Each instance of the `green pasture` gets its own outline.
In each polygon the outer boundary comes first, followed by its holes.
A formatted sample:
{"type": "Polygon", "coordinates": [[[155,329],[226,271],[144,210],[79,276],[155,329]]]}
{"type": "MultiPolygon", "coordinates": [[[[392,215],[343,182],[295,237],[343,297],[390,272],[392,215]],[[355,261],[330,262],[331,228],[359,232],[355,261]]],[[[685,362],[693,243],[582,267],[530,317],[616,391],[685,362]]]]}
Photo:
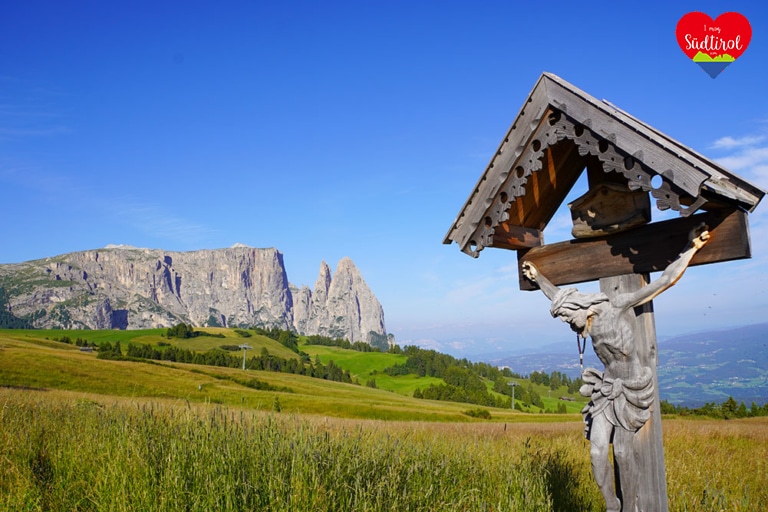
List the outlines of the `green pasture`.
{"type": "Polygon", "coordinates": [[[433,377],[421,377],[413,374],[393,376],[387,375],[383,370],[396,364],[403,364],[407,359],[406,355],[377,352],[363,352],[336,347],[313,345],[301,345],[300,350],[310,355],[313,362],[317,356],[322,363],[326,365],[330,361],[342,368],[349,371],[353,378],[357,378],[361,384],[365,384],[374,379],[377,388],[409,396],[418,388],[424,389],[432,384],[437,385],[443,383],[442,379],[433,377]]]}
{"type": "Polygon", "coordinates": [[[166,338],[167,329],[127,330],[44,330],[0,330],[0,336],[5,335],[32,341],[60,339],[67,335],[74,343],[77,337],[96,344],[106,341],[112,343],[119,341],[123,346],[123,351],[128,343],[157,345],[162,342],[190,350],[203,352],[225,345],[239,345],[246,344],[251,346],[254,350],[248,352],[248,356],[258,355],[262,348],[266,348],[270,354],[284,359],[297,358],[297,354],[271,338],[256,334],[251,330],[251,337],[243,337],[237,334],[233,329],[205,327],[194,330],[225,336],[224,338],[207,336],[200,336],[186,339],[176,338],[166,338]]]}
{"type": "MultiPolygon", "coordinates": [[[[418,388],[423,390],[433,384],[438,385],[443,383],[442,379],[428,376],[422,377],[413,374],[393,376],[387,375],[383,370],[396,364],[403,364],[407,359],[406,355],[377,352],[362,352],[330,346],[310,345],[301,345],[299,349],[311,356],[313,361],[317,356],[324,365],[332,360],[337,365],[346,370],[363,385],[373,378],[378,388],[409,396],[418,388]]],[[[533,388],[541,397],[546,409],[557,410],[557,406],[565,402],[567,413],[580,413],[585,401],[581,396],[569,394],[565,385],[553,391],[548,386],[533,384],[533,388]],[[558,400],[563,396],[577,398],[575,402],[558,400]]],[[[486,385],[490,393],[498,396],[502,396],[493,391],[493,382],[486,381],[486,385]]],[[[524,379],[518,379],[520,386],[517,391],[523,386],[528,387],[528,381],[524,379]]],[[[542,409],[531,406],[530,412],[539,413],[542,409]]],[[[519,391],[517,396],[518,400],[521,395],[519,391]]]]}
{"type": "MultiPolygon", "coordinates": [[[[405,356],[313,346],[301,347],[312,356],[350,370],[363,385],[347,384],[291,374],[176,363],[103,360],[52,338],[83,338],[93,342],[186,343],[190,340],[166,340],[163,330],[139,331],[0,331],[0,512],[58,510],[295,510],[440,511],[491,510],[605,510],[590,471],[589,443],[582,437],[581,403],[566,402],[569,414],[531,414],[490,407],[491,421],[479,420],[464,413],[475,405],[414,399],[411,391],[442,380],[411,375],[390,377],[381,370],[403,360],[405,356]],[[364,385],[368,378],[376,378],[377,390],[364,385]],[[253,388],[255,381],[272,389],[253,388]]],[[[663,428],[670,511],[715,510],[744,511],[763,510],[768,499],[768,418],[722,421],[665,418],[663,428]]],[[[261,337],[240,338],[234,331],[210,329],[225,334],[226,338],[195,338],[200,350],[243,342],[277,352],[277,342],[261,337]]],[[[565,390],[533,385],[547,408],[555,409],[565,390]]],[[[516,379],[522,389],[529,381],[516,379]]]]}
{"type": "Polygon", "coordinates": [[[155,344],[159,341],[163,341],[166,329],[130,330],[73,330],[51,329],[34,330],[14,329],[0,329],[0,337],[6,336],[19,339],[34,340],[52,340],[55,338],[69,337],[74,344],[75,338],[81,338],[93,343],[100,343],[106,341],[114,343],[116,341],[123,343],[133,342],[138,343],[150,343],[155,344]]]}
{"type": "MultiPolygon", "coordinates": [[[[161,342],[193,350],[206,351],[220,346],[246,343],[253,347],[249,354],[257,355],[263,347],[276,356],[285,358],[299,356],[272,339],[254,334],[246,339],[228,328],[204,328],[207,332],[224,334],[225,338],[201,337],[186,339],[166,338],[164,329],[133,331],[0,330],[0,386],[52,389],[125,397],[182,400],[272,410],[276,395],[283,410],[299,413],[324,414],[337,417],[445,421],[471,421],[463,412],[478,407],[471,404],[412,399],[413,390],[443,383],[442,379],[410,375],[388,376],[383,369],[406,360],[405,355],[376,352],[362,352],[336,347],[304,345],[299,348],[325,364],[331,361],[349,371],[360,385],[343,384],[299,375],[163,362],[110,361],[97,359],[95,353],[82,352],[75,345],[54,341],[67,335],[73,342],[79,337],[94,343],[120,341],[124,347],[130,342],[156,345],[161,342]],[[278,389],[290,389],[291,392],[257,390],[241,383],[254,379],[278,389]],[[376,381],[376,390],[364,385],[372,379],[376,381]]],[[[521,414],[513,410],[490,408],[493,421],[574,421],[582,403],[566,403],[568,415],[521,414]]],[[[557,410],[557,398],[547,399],[544,386],[533,386],[542,396],[546,407],[557,410]]],[[[540,409],[532,407],[529,412],[539,413],[540,409]]]]}
{"type": "Polygon", "coordinates": [[[398,364],[403,364],[407,359],[406,355],[377,352],[364,352],[330,346],[312,345],[301,344],[300,350],[310,355],[313,361],[317,356],[323,364],[327,364],[331,359],[339,366],[349,371],[353,377],[358,377],[361,381],[368,380],[374,371],[381,372],[386,368],[398,364]]]}
{"type": "MultiPolygon", "coordinates": [[[[95,353],[82,352],[75,346],[46,339],[42,336],[28,336],[27,332],[0,331],[0,386],[7,387],[66,391],[138,399],[164,399],[197,403],[213,403],[262,410],[273,410],[276,396],[283,412],[316,414],[347,418],[392,419],[414,421],[477,421],[462,413],[477,406],[469,404],[420,400],[396,392],[290,374],[165,362],[144,362],[98,360],[95,353]],[[252,378],[284,391],[268,391],[253,389],[243,384],[252,378]]],[[[493,421],[540,421],[544,419],[509,410],[489,408],[493,421]]],[[[577,419],[570,415],[547,415],[546,421],[573,421],[577,419]]]]}

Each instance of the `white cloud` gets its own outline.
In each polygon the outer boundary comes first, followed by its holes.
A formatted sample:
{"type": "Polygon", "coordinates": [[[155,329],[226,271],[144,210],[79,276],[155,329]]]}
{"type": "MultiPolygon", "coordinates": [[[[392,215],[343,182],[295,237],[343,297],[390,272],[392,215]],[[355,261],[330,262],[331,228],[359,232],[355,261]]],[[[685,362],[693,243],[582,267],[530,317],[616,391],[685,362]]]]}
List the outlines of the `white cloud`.
{"type": "Polygon", "coordinates": [[[397,340],[397,344],[401,346],[401,347],[410,345],[411,346],[416,346],[423,349],[429,350],[433,350],[445,353],[445,349],[444,345],[440,342],[434,339],[410,339],[406,340],[397,340]]]}
{"type": "Polygon", "coordinates": [[[491,274],[479,274],[475,279],[464,279],[453,284],[451,289],[445,295],[446,302],[454,304],[468,304],[473,303],[480,299],[484,302],[496,302],[509,300],[508,295],[510,289],[516,289],[518,277],[517,266],[515,262],[499,267],[491,274]]]}
{"type": "Polygon", "coordinates": [[[715,160],[725,167],[739,174],[746,179],[754,181],[759,186],[768,188],[768,145],[765,136],[756,135],[754,136],[746,136],[736,139],[729,137],[724,137],[716,141],[713,147],[732,150],[728,154],[715,160]]]}
{"type": "Polygon", "coordinates": [[[756,166],[768,164],[768,147],[750,147],[728,156],[717,159],[719,163],[732,170],[748,170],[756,166]]]}
{"type": "Polygon", "coordinates": [[[464,340],[460,341],[452,341],[447,344],[452,349],[456,351],[464,351],[471,348],[475,346],[474,340],[464,340]]]}
{"type": "Polygon", "coordinates": [[[739,147],[750,146],[763,142],[767,137],[761,135],[759,136],[746,136],[739,138],[734,138],[728,135],[717,140],[713,143],[712,148],[723,149],[731,149],[739,147]]]}

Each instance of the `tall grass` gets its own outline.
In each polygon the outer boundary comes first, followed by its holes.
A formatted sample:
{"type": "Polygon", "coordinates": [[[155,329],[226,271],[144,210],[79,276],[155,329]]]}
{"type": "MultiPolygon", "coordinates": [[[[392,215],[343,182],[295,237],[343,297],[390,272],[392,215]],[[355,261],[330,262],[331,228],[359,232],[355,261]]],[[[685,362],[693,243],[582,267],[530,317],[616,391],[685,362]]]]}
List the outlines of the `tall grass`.
{"type": "Polygon", "coordinates": [[[90,400],[70,401],[51,400],[39,392],[12,392],[2,391],[2,435],[0,447],[4,467],[0,470],[0,506],[4,510],[189,510],[354,511],[547,510],[552,506],[545,469],[537,466],[532,450],[520,443],[500,451],[497,439],[475,436],[468,441],[455,435],[445,436],[419,426],[389,430],[381,424],[356,422],[330,423],[216,408],[160,407],[152,404],[104,406],[90,400]]]}
{"type": "Polygon", "coordinates": [[[664,422],[664,434],[668,492],[670,503],[675,505],[674,511],[755,511],[768,510],[768,417],[737,420],[677,420],[664,422]]]}
{"type": "MultiPolygon", "coordinates": [[[[604,504],[591,475],[588,444],[582,439],[580,423],[478,423],[468,424],[350,420],[271,413],[178,402],[174,405],[103,398],[76,398],[56,392],[0,389],[0,510],[145,511],[211,510],[306,511],[604,511],[604,504]]],[[[679,420],[664,423],[670,511],[716,510],[749,511],[765,509],[768,498],[766,467],[768,456],[768,419],[722,422],[679,420]]]]}

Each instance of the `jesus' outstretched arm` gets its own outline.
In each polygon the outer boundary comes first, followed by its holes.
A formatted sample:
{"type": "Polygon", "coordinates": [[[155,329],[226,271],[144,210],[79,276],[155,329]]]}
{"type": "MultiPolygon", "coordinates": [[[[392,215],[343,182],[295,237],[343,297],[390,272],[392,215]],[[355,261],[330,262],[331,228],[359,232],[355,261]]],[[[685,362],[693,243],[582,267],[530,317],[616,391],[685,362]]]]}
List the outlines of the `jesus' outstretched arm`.
{"type": "Polygon", "coordinates": [[[620,307],[634,307],[642,305],[652,300],[660,294],[675,284],[682,276],[694,256],[710,239],[710,234],[706,226],[702,223],[691,230],[689,237],[689,243],[675,260],[667,266],[661,276],[636,292],[627,294],[620,296],[619,300],[622,304],[614,304],[620,307]]]}
{"type": "Polygon", "coordinates": [[[537,268],[532,262],[527,261],[522,264],[523,275],[531,281],[537,284],[548,299],[553,300],[555,296],[560,289],[552,283],[543,275],[539,273],[537,268]]]}

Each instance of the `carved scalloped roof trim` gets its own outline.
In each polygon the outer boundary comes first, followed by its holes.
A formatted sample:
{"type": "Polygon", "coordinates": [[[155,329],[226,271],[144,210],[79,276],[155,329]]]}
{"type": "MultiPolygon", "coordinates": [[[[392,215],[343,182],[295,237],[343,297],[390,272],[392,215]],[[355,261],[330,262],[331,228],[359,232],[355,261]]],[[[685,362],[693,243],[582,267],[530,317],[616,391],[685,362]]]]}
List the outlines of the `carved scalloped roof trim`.
{"type": "MultiPolygon", "coordinates": [[[[630,155],[643,171],[633,185],[631,175],[625,172],[631,187],[650,190],[660,209],[672,208],[687,216],[705,203],[702,190],[737,203],[751,212],[766,193],[762,190],[606,101],[600,101],[552,74],[544,73],[540,77],[446,236],[443,243],[457,242],[463,252],[476,258],[484,246],[492,246],[493,229],[504,221],[512,201],[524,194],[524,186],[531,173],[540,169],[543,149],[565,137],[541,136],[542,120],[553,111],[561,111],[577,124],[585,126],[596,141],[605,140],[616,154],[630,155]],[[661,174],[664,178],[663,186],[655,190],[649,185],[652,174],[661,174]],[[679,201],[680,191],[696,200],[689,208],[682,207],[679,201]]],[[[606,172],[622,170],[597,154],[602,161],[606,172]]],[[[575,139],[581,155],[597,153],[586,149],[575,139]]]]}
{"type": "MultiPolygon", "coordinates": [[[[509,212],[512,205],[517,199],[525,195],[525,186],[533,173],[541,170],[544,151],[558,142],[566,140],[573,142],[579,155],[583,157],[590,155],[599,159],[605,173],[616,172],[625,176],[631,190],[641,189],[651,193],[656,200],[658,209],[686,210],[681,204],[680,195],[690,196],[670,183],[665,179],[660,187],[654,188],[651,182],[652,178],[656,173],[609,141],[598,136],[587,126],[579,123],[560,111],[552,108],[548,110],[546,120],[542,118],[537,130],[532,134],[532,142],[519,152],[518,157],[513,164],[513,169],[499,173],[500,187],[493,189],[493,198],[485,200],[486,211],[482,222],[473,224],[456,240],[464,252],[475,257],[486,247],[492,246],[495,229],[503,222],[509,220],[509,212]]],[[[544,226],[525,225],[526,228],[543,229],[550,219],[543,219],[544,226]]]]}
{"type": "Polygon", "coordinates": [[[481,176],[445,238],[444,243],[448,244],[455,239],[463,251],[467,253],[467,248],[471,241],[468,239],[478,226],[493,198],[500,185],[506,178],[513,164],[521,154],[536,129],[548,105],[545,88],[541,86],[546,76],[542,75],[535,85],[490,161],[485,171],[481,176]]]}
{"type": "MultiPolygon", "coordinates": [[[[579,104],[575,99],[581,100],[608,117],[601,120],[600,127],[595,131],[600,135],[608,138],[615,133],[617,138],[613,142],[630,154],[634,153],[629,146],[638,136],[651,144],[645,144],[646,153],[654,147],[658,162],[649,159],[650,155],[645,155],[644,163],[661,174],[666,170],[654,165],[675,157],[692,170],[698,170],[706,176],[701,185],[726,198],[738,200],[748,211],[753,211],[764,195],[765,191],[687,146],[680,143],[621,109],[606,100],[600,101],[557,76],[549,73],[542,74],[549,79],[546,84],[550,100],[556,103],[579,104]]],[[[693,191],[677,178],[674,183],[696,197],[701,190],[693,191]]],[[[571,108],[569,114],[579,120],[576,112],[571,108]]]]}

